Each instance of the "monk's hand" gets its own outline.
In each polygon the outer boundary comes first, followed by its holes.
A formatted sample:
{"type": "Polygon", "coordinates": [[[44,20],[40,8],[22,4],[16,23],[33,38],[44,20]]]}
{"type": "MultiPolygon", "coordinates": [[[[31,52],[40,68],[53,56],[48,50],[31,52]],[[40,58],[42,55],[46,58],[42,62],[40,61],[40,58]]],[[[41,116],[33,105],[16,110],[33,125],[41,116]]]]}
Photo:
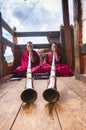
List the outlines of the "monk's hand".
{"type": "Polygon", "coordinates": [[[35,62],[35,56],[33,56],[33,52],[31,50],[30,55],[32,63],[33,62],[35,62]]]}
{"type": "Polygon", "coordinates": [[[55,50],[54,52],[53,50],[53,54],[56,59],[56,55],[57,55],[55,50]]]}
{"type": "Polygon", "coordinates": [[[55,57],[56,62],[60,62],[58,61],[60,60],[57,52],[55,50],[53,53],[55,57]]]}

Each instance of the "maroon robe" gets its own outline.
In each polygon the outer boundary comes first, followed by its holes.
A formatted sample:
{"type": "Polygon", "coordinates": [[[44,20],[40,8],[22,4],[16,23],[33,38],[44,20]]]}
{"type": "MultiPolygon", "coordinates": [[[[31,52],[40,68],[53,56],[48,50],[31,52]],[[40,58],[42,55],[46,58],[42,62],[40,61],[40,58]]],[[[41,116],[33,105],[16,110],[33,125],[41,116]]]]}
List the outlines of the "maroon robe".
{"type": "MultiPolygon", "coordinates": [[[[56,70],[56,76],[72,76],[73,74],[73,73],[71,69],[67,64],[63,64],[59,62],[56,62],[55,60],[56,70]]],[[[53,56],[51,52],[47,54],[44,60],[43,66],[44,65],[43,67],[44,71],[44,72],[48,72],[50,74],[52,62],[52,58],[53,56]]]]}
{"type": "MultiPolygon", "coordinates": [[[[29,53],[30,52],[27,51],[23,52],[21,61],[21,65],[19,66],[13,71],[14,75],[19,76],[26,76],[27,69],[28,65],[28,57],[29,53]]],[[[38,54],[34,49],[33,51],[33,55],[35,58],[36,59],[35,62],[31,62],[32,73],[33,71],[33,74],[35,70],[37,73],[36,66],[40,64],[40,58],[38,54]]]]}

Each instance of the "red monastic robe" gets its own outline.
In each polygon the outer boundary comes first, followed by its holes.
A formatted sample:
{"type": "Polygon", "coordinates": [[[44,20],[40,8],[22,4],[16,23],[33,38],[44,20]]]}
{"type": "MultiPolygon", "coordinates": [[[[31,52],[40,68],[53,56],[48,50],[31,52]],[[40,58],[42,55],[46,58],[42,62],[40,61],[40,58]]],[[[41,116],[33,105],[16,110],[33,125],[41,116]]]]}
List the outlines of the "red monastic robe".
{"type": "MultiPolygon", "coordinates": [[[[29,53],[30,52],[26,51],[24,52],[23,52],[21,61],[21,65],[16,68],[13,72],[15,76],[26,76],[27,69],[28,65],[28,57],[29,53]]],[[[33,55],[35,58],[36,59],[35,62],[31,62],[32,73],[34,73],[34,71],[38,72],[37,67],[36,69],[37,65],[41,64],[40,63],[40,58],[38,54],[34,49],[33,51],[33,55]]]]}
{"type": "MultiPolygon", "coordinates": [[[[56,70],[56,76],[72,76],[73,74],[73,73],[71,69],[67,64],[63,64],[59,62],[56,62],[55,60],[56,70]]],[[[44,65],[43,67],[44,71],[44,72],[48,72],[50,75],[52,61],[53,54],[51,52],[47,54],[44,60],[43,66],[44,65]]]]}

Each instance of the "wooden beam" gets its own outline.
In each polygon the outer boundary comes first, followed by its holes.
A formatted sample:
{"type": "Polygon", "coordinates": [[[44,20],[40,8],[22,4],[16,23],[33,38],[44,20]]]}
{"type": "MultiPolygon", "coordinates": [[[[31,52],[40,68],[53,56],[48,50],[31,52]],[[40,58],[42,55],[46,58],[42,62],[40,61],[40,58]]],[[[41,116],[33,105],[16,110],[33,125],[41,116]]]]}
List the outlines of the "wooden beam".
{"type": "Polygon", "coordinates": [[[72,68],[72,48],[71,41],[70,28],[69,14],[68,5],[68,0],[62,0],[62,4],[63,14],[63,20],[64,24],[65,36],[65,45],[66,49],[67,61],[68,65],[72,68]]]}
{"type": "MultiPolygon", "coordinates": [[[[47,43],[49,44],[43,44],[39,43],[41,44],[33,44],[33,48],[35,49],[46,48],[50,48],[51,44],[47,43]]],[[[24,44],[22,45],[16,45],[16,48],[19,49],[26,49],[26,45],[24,44]]]]}
{"type": "Polygon", "coordinates": [[[79,26],[79,41],[82,45],[82,36],[83,38],[82,33],[82,9],[81,0],[78,0],[78,10],[79,8],[78,14],[79,18],[78,16],[79,26]]]}
{"type": "Polygon", "coordinates": [[[3,36],[2,39],[2,43],[7,46],[13,48],[15,48],[15,45],[11,42],[5,38],[3,36]]]}
{"type": "Polygon", "coordinates": [[[72,25],[71,24],[70,29],[71,39],[72,51],[72,68],[74,72],[75,69],[75,62],[74,49],[74,26],[72,25]]]}
{"type": "Polygon", "coordinates": [[[1,21],[2,17],[0,12],[0,78],[4,77],[3,76],[3,51],[2,38],[2,30],[1,21]]]}
{"type": "Polygon", "coordinates": [[[62,63],[65,63],[66,65],[67,61],[66,51],[65,42],[65,37],[64,30],[64,26],[61,25],[60,31],[61,41],[62,53],[62,63]]]}
{"type": "Polygon", "coordinates": [[[48,31],[46,32],[15,32],[14,35],[18,37],[35,37],[38,36],[36,37],[41,36],[60,36],[60,32],[58,31],[48,31]]]}
{"type": "Polygon", "coordinates": [[[13,35],[15,33],[13,31],[7,23],[2,19],[1,22],[2,27],[8,31],[9,33],[13,35]]]}
{"type": "Polygon", "coordinates": [[[73,0],[73,4],[74,16],[74,45],[75,59],[75,75],[77,78],[77,75],[80,75],[80,52],[79,39],[79,15],[78,11],[79,13],[78,0],[73,0]]]}

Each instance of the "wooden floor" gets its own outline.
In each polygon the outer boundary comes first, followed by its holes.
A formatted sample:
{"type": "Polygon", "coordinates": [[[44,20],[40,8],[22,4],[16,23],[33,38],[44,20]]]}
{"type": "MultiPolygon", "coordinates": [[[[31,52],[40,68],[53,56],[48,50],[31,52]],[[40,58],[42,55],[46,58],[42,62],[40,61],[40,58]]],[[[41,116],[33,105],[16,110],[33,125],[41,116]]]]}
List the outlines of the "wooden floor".
{"type": "Polygon", "coordinates": [[[43,91],[46,89],[48,80],[34,80],[34,87],[38,94],[38,98],[37,99],[34,103],[30,104],[26,104],[21,102],[20,95],[23,90],[24,90],[25,84],[25,79],[23,79],[19,81],[8,81],[0,86],[0,130],[86,130],[86,84],[85,84],[80,81],[74,79],[76,78],[72,77],[58,77],[57,80],[57,88],[60,93],[60,100],[55,104],[51,104],[45,101],[42,96],[43,91]]]}

